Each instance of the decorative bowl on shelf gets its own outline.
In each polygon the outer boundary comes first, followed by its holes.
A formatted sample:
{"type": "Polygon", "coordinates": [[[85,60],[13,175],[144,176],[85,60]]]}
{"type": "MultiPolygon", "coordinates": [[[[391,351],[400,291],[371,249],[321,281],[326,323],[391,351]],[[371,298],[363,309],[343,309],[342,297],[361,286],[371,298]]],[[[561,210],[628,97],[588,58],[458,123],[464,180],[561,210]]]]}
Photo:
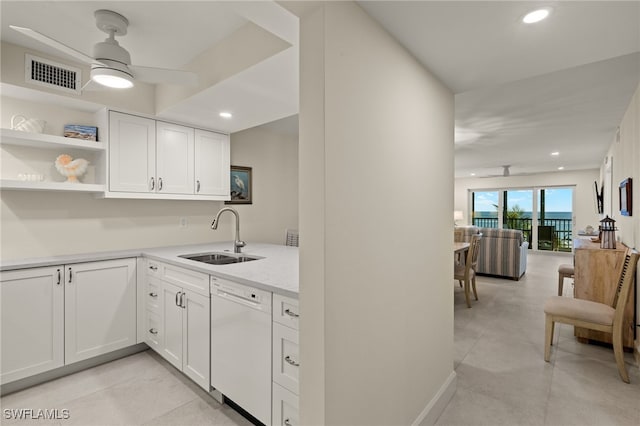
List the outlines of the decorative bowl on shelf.
{"type": "Polygon", "coordinates": [[[43,133],[46,124],[47,123],[43,120],[32,118],[28,118],[24,116],[20,115],[13,115],[11,119],[11,129],[14,130],[37,133],[43,133]]]}
{"type": "Polygon", "coordinates": [[[57,157],[55,161],[55,165],[58,172],[64,176],[68,178],[66,182],[73,183],[79,183],[78,177],[82,176],[86,172],[89,162],[85,159],[80,158],[75,160],[70,156],[66,154],[62,154],[57,157]]]}

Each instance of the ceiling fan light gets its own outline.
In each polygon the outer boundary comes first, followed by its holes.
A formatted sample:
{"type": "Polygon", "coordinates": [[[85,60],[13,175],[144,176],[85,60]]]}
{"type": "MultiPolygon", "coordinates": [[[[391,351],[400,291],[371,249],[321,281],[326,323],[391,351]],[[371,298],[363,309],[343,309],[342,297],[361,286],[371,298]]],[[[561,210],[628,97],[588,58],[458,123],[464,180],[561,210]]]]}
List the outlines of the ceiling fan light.
{"type": "Polygon", "coordinates": [[[111,88],[124,89],[133,87],[133,79],[131,75],[119,70],[108,68],[93,68],[91,71],[91,79],[97,83],[111,88]]]}

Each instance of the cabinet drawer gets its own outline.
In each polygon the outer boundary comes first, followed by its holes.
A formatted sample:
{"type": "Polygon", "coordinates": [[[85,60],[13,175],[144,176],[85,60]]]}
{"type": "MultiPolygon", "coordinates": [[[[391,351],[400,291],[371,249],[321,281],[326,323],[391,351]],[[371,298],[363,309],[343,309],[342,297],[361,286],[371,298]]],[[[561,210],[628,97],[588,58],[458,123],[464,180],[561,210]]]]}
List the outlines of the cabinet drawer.
{"type": "Polygon", "coordinates": [[[157,313],[149,311],[146,311],[145,332],[145,343],[151,348],[157,352],[159,352],[162,345],[162,338],[163,336],[161,328],[161,324],[160,315],[157,313]]]}
{"type": "Polygon", "coordinates": [[[188,289],[205,296],[209,296],[209,275],[204,273],[199,272],[162,262],[147,259],[147,277],[156,277],[162,280],[183,288],[188,289]]]}
{"type": "Polygon", "coordinates": [[[283,386],[298,395],[299,355],[299,340],[298,331],[275,323],[273,326],[273,381],[283,386]]]}
{"type": "Polygon", "coordinates": [[[145,304],[146,310],[159,314],[161,311],[162,302],[161,299],[162,294],[161,287],[161,283],[158,279],[151,277],[147,277],[146,282],[146,287],[144,296],[145,300],[145,304]]]}
{"type": "Polygon", "coordinates": [[[277,294],[274,293],[273,298],[273,320],[276,322],[295,329],[298,330],[299,326],[299,303],[297,299],[295,299],[277,294]]]}
{"type": "Polygon", "coordinates": [[[273,397],[272,408],[272,426],[299,426],[299,400],[297,395],[274,382],[272,393],[273,397]]]}

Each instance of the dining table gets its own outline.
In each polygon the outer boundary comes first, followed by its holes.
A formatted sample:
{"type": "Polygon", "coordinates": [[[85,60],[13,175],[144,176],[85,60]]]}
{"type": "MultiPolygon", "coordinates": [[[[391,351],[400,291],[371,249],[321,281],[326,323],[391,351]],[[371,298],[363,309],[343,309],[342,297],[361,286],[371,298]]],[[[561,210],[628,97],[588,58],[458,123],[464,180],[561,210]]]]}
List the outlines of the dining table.
{"type": "Polygon", "coordinates": [[[454,253],[455,255],[462,254],[467,252],[470,246],[470,242],[454,242],[454,253]]]}

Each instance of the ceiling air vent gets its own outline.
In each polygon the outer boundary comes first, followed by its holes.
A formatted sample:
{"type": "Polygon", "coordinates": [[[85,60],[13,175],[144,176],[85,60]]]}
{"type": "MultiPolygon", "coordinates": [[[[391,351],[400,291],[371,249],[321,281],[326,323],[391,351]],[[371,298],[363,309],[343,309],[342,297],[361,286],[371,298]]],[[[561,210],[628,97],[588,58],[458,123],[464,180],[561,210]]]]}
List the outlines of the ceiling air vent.
{"type": "Polygon", "coordinates": [[[81,69],[28,54],[25,54],[25,79],[27,83],[31,83],[66,92],[77,94],[81,93],[81,69]]]}

